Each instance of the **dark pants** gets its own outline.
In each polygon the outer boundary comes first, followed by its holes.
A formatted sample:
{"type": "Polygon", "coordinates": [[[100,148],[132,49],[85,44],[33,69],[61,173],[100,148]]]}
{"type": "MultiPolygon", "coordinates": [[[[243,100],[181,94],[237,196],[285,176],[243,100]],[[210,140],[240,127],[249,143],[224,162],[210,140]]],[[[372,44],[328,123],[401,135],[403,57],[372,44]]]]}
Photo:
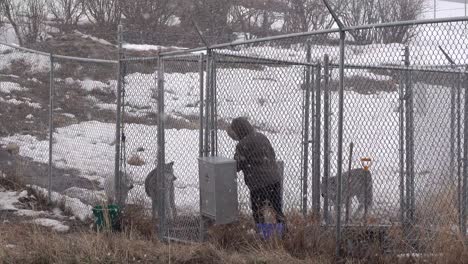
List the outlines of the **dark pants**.
{"type": "Polygon", "coordinates": [[[284,215],[282,210],[282,206],[281,187],[280,183],[278,183],[250,191],[251,205],[254,220],[256,224],[265,222],[264,216],[262,210],[267,201],[269,201],[271,206],[274,210],[276,214],[277,223],[284,223],[284,215]]]}

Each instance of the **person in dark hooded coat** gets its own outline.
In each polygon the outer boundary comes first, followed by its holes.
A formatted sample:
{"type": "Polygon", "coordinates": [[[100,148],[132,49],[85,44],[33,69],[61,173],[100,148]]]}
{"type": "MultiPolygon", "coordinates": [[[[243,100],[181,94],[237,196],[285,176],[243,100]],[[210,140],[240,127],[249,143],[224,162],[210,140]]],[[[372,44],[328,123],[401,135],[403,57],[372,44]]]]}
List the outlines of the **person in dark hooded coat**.
{"type": "Polygon", "coordinates": [[[239,141],[236,147],[234,158],[237,162],[237,172],[242,171],[244,175],[244,180],[250,191],[251,205],[254,221],[258,224],[265,223],[262,209],[266,201],[269,201],[276,214],[277,223],[284,223],[284,216],[282,208],[281,185],[281,181],[279,169],[276,160],[276,154],[270,142],[266,136],[256,131],[246,118],[241,117],[233,119],[227,133],[234,140],[239,141]]]}

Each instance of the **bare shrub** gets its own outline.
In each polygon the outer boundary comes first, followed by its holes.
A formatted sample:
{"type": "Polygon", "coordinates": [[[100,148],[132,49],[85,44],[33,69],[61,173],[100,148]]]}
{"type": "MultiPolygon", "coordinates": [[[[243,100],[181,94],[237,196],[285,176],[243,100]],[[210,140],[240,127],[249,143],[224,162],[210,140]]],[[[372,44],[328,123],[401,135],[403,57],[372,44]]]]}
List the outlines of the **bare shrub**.
{"type": "Polygon", "coordinates": [[[73,30],[76,26],[79,20],[84,14],[83,3],[84,0],[48,0],[48,7],[50,12],[55,18],[55,19],[59,24],[61,30],[67,32],[73,30]]]}
{"type": "MultiPolygon", "coordinates": [[[[345,25],[350,26],[381,23],[408,20],[415,20],[421,15],[424,10],[425,0],[354,0],[348,2],[342,13],[343,21],[345,25]]],[[[355,30],[349,32],[356,41],[362,44],[375,43],[405,43],[411,39],[415,33],[412,26],[401,26],[399,27],[389,27],[382,30],[374,30],[370,29],[364,30],[355,30]]]]}
{"type": "Polygon", "coordinates": [[[102,28],[109,28],[113,29],[117,28],[118,24],[120,23],[121,15],[120,0],[83,0],[84,9],[86,15],[92,23],[102,28]]]}
{"type": "MultiPolygon", "coordinates": [[[[303,32],[330,28],[334,23],[333,19],[322,0],[287,0],[288,7],[285,16],[285,25],[283,30],[287,32],[303,32]]],[[[345,1],[338,1],[334,0],[330,2],[336,12],[340,13],[344,5],[345,1]]]]}
{"type": "Polygon", "coordinates": [[[0,5],[4,15],[12,26],[18,39],[19,44],[23,46],[27,44],[31,44],[37,42],[40,38],[41,34],[45,31],[44,23],[46,18],[46,4],[45,0],[26,0],[22,1],[8,0],[1,0],[0,5]]]}
{"type": "Polygon", "coordinates": [[[134,30],[149,29],[153,31],[158,31],[163,27],[167,26],[171,18],[174,14],[177,7],[177,1],[171,0],[137,0],[135,1],[121,1],[121,7],[122,13],[124,16],[129,27],[134,30]]]}

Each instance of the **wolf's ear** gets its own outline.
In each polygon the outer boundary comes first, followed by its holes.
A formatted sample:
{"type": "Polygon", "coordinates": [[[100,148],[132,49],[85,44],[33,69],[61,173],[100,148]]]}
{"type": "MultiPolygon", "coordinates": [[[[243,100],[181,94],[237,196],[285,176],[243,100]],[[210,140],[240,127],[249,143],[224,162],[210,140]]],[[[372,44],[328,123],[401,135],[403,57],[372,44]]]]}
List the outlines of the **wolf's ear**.
{"type": "Polygon", "coordinates": [[[167,165],[171,167],[173,167],[174,163],[174,161],[172,161],[167,164],[167,165]]]}

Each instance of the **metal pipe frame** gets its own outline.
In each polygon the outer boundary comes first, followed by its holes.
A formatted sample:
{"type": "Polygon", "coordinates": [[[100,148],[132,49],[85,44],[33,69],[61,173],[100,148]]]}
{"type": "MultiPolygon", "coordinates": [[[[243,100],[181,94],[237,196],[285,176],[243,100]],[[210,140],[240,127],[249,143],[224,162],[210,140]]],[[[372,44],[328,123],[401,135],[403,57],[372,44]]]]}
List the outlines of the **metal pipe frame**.
{"type": "Polygon", "coordinates": [[[52,196],[51,192],[52,186],[53,160],[53,129],[54,131],[53,118],[55,89],[54,80],[54,58],[52,54],[50,54],[50,69],[49,100],[49,153],[48,176],[48,203],[50,204],[52,201],[52,196]]]}
{"type": "Polygon", "coordinates": [[[211,99],[210,104],[211,102],[210,111],[211,111],[210,116],[210,145],[211,157],[216,156],[216,130],[217,125],[216,112],[216,75],[215,77],[216,71],[216,55],[213,51],[211,63],[212,65],[210,69],[211,72],[210,77],[210,94],[211,99]]]}
{"type": "MultiPolygon", "coordinates": [[[[122,76],[122,62],[119,61],[117,71],[118,76],[117,77],[117,98],[116,121],[116,132],[115,139],[116,137],[115,152],[115,156],[114,179],[114,195],[113,200],[119,205],[121,205],[120,196],[121,198],[121,189],[120,191],[121,183],[120,162],[121,140],[121,129],[122,115],[121,111],[122,105],[122,81],[123,83],[122,76]]],[[[123,26],[119,25],[118,30],[118,54],[119,60],[123,57],[122,40],[122,27],[123,26]]]]}
{"type": "Polygon", "coordinates": [[[338,93],[339,97],[338,114],[338,139],[337,154],[338,158],[337,163],[337,190],[336,213],[337,217],[336,224],[336,237],[337,243],[336,250],[337,256],[341,256],[341,248],[342,238],[341,234],[342,200],[342,176],[343,154],[343,133],[344,111],[344,72],[345,50],[345,42],[346,34],[343,30],[340,34],[340,54],[339,81],[339,89],[338,93]]]}
{"type": "Polygon", "coordinates": [[[405,189],[405,168],[404,170],[405,162],[405,88],[404,75],[400,71],[399,78],[399,137],[399,174],[400,182],[399,186],[400,192],[400,221],[402,224],[405,223],[406,210],[405,189]]]}
{"type": "Polygon", "coordinates": [[[320,153],[320,149],[321,117],[321,93],[322,71],[322,67],[320,63],[316,68],[316,73],[314,89],[315,93],[314,99],[315,99],[313,106],[315,106],[314,115],[314,119],[315,123],[314,128],[315,130],[313,134],[314,135],[313,142],[313,162],[312,187],[312,203],[313,213],[318,216],[320,213],[320,153]]]}
{"type": "Polygon", "coordinates": [[[199,116],[200,122],[199,137],[199,157],[203,157],[204,150],[204,146],[203,142],[204,138],[203,136],[204,130],[203,126],[204,108],[204,67],[203,69],[204,63],[204,56],[202,53],[199,57],[199,62],[198,60],[199,66],[199,79],[200,79],[199,83],[200,87],[200,95],[199,116]]]}
{"type": "Polygon", "coordinates": [[[457,114],[457,170],[457,202],[458,204],[457,209],[458,209],[459,225],[461,228],[461,223],[462,221],[461,216],[462,214],[461,204],[462,195],[461,197],[462,177],[463,155],[462,152],[463,152],[461,142],[461,118],[462,120],[461,112],[462,100],[461,102],[463,79],[463,75],[459,73],[458,77],[457,94],[456,102],[457,110],[456,108],[457,114]]]}
{"type": "Polygon", "coordinates": [[[251,40],[243,41],[236,41],[228,43],[218,44],[207,47],[201,47],[188,50],[181,50],[177,51],[165,52],[161,53],[161,56],[166,56],[173,55],[190,53],[202,51],[207,49],[216,49],[233,48],[237,46],[273,41],[277,41],[286,39],[306,37],[327,34],[345,32],[360,30],[384,28],[391,27],[412,26],[428,24],[434,24],[456,22],[461,22],[468,21],[468,17],[453,17],[451,18],[429,19],[403,21],[393,22],[376,24],[372,24],[357,26],[341,27],[343,28],[333,29],[319,30],[311,32],[305,32],[288,34],[276,36],[273,36],[251,40]]]}
{"type": "Polygon", "coordinates": [[[329,132],[330,124],[330,91],[329,87],[330,75],[330,60],[327,54],[324,57],[324,172],[323,183],[322,183],[325,187],[323,191],[324,195],[324,216],[325,224],[328,225],[330,224],[329,208],[328,189],[328,180],[330,176],[330,136],[329,132]]]}
{"type": "MultiPolygon", "coordinates": [[[[302,144],[303,150],[303,156],[302,179],[302,213],[305,217],[307,215],[308,201],[308,188],[309,150],[309,138],[310,114],[311,78],[312,71],[311,67],[305,67],[305,93],[303,103],[303,136],[303,140],[302,144]]],[[[306,45],[307,49],[306,53],[307,61],[310,61],[311,57],[310,45],[306,45]]]]}
{"type": "Polygon", "coordinates": [[[206,78],[205,87],[206,91],[205,96],[205,128],[204,151],[204,155],[205,157],[209,156],[210,150],[209,138],[210,128],[210,119],[211,95],[211,91],[210,87],[211,79],[212,55],[211,51],[207,51],[206,62],[206,78]]]}
{"type": "MultiPolygon", "coordinates": [[[[162,178],[164,174],[165,160],[165,121],[164,114],[165,116],[164,103],[164,60],[160,59],[158,62],[158,80],[157,84],[158,94],[158,146],[157,156],[159,174],[162,178]]],[[[158,236],[161,241],[164,239],[166,232],[166,223],[165,204],[166,206],[165,197],[166,199],[165,190],[165,180],[160,180],[158,188],[159,188],[159,192],[158,203],[159,203],[158,210],[159,223],[158,236]]]]}
{"type": "MultiPolygon", "coordinates": [[[[464,83],[465,88],[464,109],[464,147],[463,174],[462,194],[461,217],[461,231],[462,235],[467,236],[467,222],[468,192],[468,75],[466,72],[464,75],[465,78],[464,83]]],[[[468,66],[466,70],[468,72],[468,66]]]]}

